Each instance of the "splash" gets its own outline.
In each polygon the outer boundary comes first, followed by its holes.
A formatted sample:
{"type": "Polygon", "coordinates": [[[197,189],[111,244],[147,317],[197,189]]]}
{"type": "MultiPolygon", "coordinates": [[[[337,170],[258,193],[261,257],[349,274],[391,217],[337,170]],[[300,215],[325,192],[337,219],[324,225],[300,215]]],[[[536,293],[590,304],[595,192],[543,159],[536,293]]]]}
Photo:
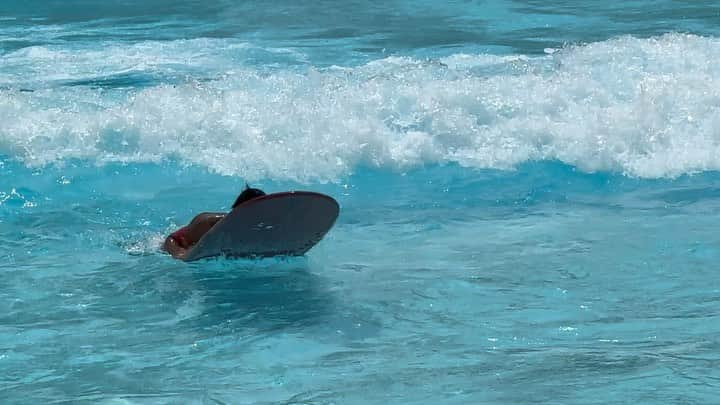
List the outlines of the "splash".
{"type": "MultiPolygon", "coordinates": [[[[334,181],[362,166],[401,171],[420,166],[453,163],[468,167],[508,169],[527,161],[558,160],[587,171],[610,171],[638,177],[657,178],[720,169],[720,81],[720,66],[712,62],[720,55],[719,39],[688,35],[670,34],[648,39],[626,37],[547,52],[541,57],[460,54],[435,60],[392,57],[353,67],[266,70],[244,64],[222,52],[236,52],[238,44],[214,51],[214,56],[197,56],[193,41],[182,43],[192,62],[169,63],[163,54],[179,47],[175,44],[145,43],[162,63],[135,65],[131,62],[112,62],[125,50],[119,45],[96,51],[97,68],[71,60],[70,65],[86,66],[73,77],[87,79],[96,70],[105,77],[138,71],[164,78],[169,71],[190,73],[172,85],[161,80],[148,86],[114,89],[106,86],[56,85],[57,76],[28,92],[11,85],[0,91],[0,151],[33,167],[80,158],[101,164],[109,162],[158,162],[173,158],[227,175],[240,175],[250,180],[266,178],[299,181],[334,181]],[[206,72],[201,81],[194,72],[206,72]]],[[[15,54],[14,76],[19,77],[23,64],[48,55],[38,49],[15,54]]]]}

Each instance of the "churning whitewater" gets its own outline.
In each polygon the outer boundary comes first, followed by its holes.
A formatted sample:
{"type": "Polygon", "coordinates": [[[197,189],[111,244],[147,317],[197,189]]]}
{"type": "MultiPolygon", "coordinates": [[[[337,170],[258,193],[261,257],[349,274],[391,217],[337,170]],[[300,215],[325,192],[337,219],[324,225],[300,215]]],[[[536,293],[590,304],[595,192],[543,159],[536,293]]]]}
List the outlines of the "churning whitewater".
{"type": "Polygon", "coordinates": [[[363,166],[401,172],[428,165],[455,163],[465,167],[509,169],[528,161],[557,160],[589,172],[606,171],[647,178],[664,178],[720,168],[720,93],[720,67],[713,62],[720,53],[720,40],[679,33],[646,39],[626,37],[590,44],[547,50],[544,56],[459,54],[436,59],[389,57],[354,67],[334,66],[319,68],[303,63],[303,56],[276,48],[262,51],[283,55],[298,64],[290,68],[250,66],[242,62],[259,49],[240,41],[202,39],[165,42],[146,41],[136,44],[104,43],[80,53],[57,46],[35,46],[8,53],[3,58],[0,79],[0,118],[3,122],[2,151],[32,167],[78,159],[96,162],[158,162],[173,158],[226,175],[240,175],[250,180],[336,181],[363,166]]]}

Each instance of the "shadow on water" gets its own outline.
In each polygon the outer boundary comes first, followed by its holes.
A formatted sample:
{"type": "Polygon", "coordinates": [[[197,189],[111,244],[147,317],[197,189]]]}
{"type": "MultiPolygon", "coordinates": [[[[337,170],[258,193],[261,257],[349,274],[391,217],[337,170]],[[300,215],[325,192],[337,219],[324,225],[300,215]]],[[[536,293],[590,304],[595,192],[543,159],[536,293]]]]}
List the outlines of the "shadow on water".
{"type": "Polygon", "coordinates": [[[180,276],[193,285],[201,298],[203,309],[202,313],[187,320],[194,327],[206,328],[232,322],[236,327],[267,331],[283,329],[305,328],[320,323],[331,314],[333,299],[326,289],[322,278],[312,273],[307,260],[303,257],[289,259],[231,260],[222,259],[202,261],[188,265],[188,270],[180,276]]]}

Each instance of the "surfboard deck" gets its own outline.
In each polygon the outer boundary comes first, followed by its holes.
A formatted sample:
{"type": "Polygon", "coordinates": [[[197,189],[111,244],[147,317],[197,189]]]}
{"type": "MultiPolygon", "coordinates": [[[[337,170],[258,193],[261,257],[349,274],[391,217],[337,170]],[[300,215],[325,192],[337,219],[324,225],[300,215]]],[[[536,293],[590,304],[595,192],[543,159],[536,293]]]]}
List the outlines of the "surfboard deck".
{"type": "Polygon", "coordinates": [[[218,256],[237,257],[299,256],[304,254],[321,240],[334,224],[339,214],[339,204],[331,197],[320,193],[301,191],[293,191],[265,195],[240,204],[201,238],[188,252],[183,261],[191,261],[218,256]]]}

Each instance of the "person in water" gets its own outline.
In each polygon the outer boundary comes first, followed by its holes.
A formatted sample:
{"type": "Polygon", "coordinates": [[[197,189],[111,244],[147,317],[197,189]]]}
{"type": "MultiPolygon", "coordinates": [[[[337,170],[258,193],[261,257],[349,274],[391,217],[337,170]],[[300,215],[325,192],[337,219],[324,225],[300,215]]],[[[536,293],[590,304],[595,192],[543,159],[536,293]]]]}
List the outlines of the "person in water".
{"type": "MultiPolygon", "coordinates": [[[[163,249],[172,255],[172,257],[180,259],[184,258],[190,248],[196,244],[211,228],[227,215],[226,213],[216,213],[204,212],[195,216],[189,224],[179,229],[168,236],[164,241],[163,249]]],[[[266,195],[261,189],[251,188],[246,186],[246,188],[237,198],[232,207],[233,209],[244,202],[266,195]]]]}

